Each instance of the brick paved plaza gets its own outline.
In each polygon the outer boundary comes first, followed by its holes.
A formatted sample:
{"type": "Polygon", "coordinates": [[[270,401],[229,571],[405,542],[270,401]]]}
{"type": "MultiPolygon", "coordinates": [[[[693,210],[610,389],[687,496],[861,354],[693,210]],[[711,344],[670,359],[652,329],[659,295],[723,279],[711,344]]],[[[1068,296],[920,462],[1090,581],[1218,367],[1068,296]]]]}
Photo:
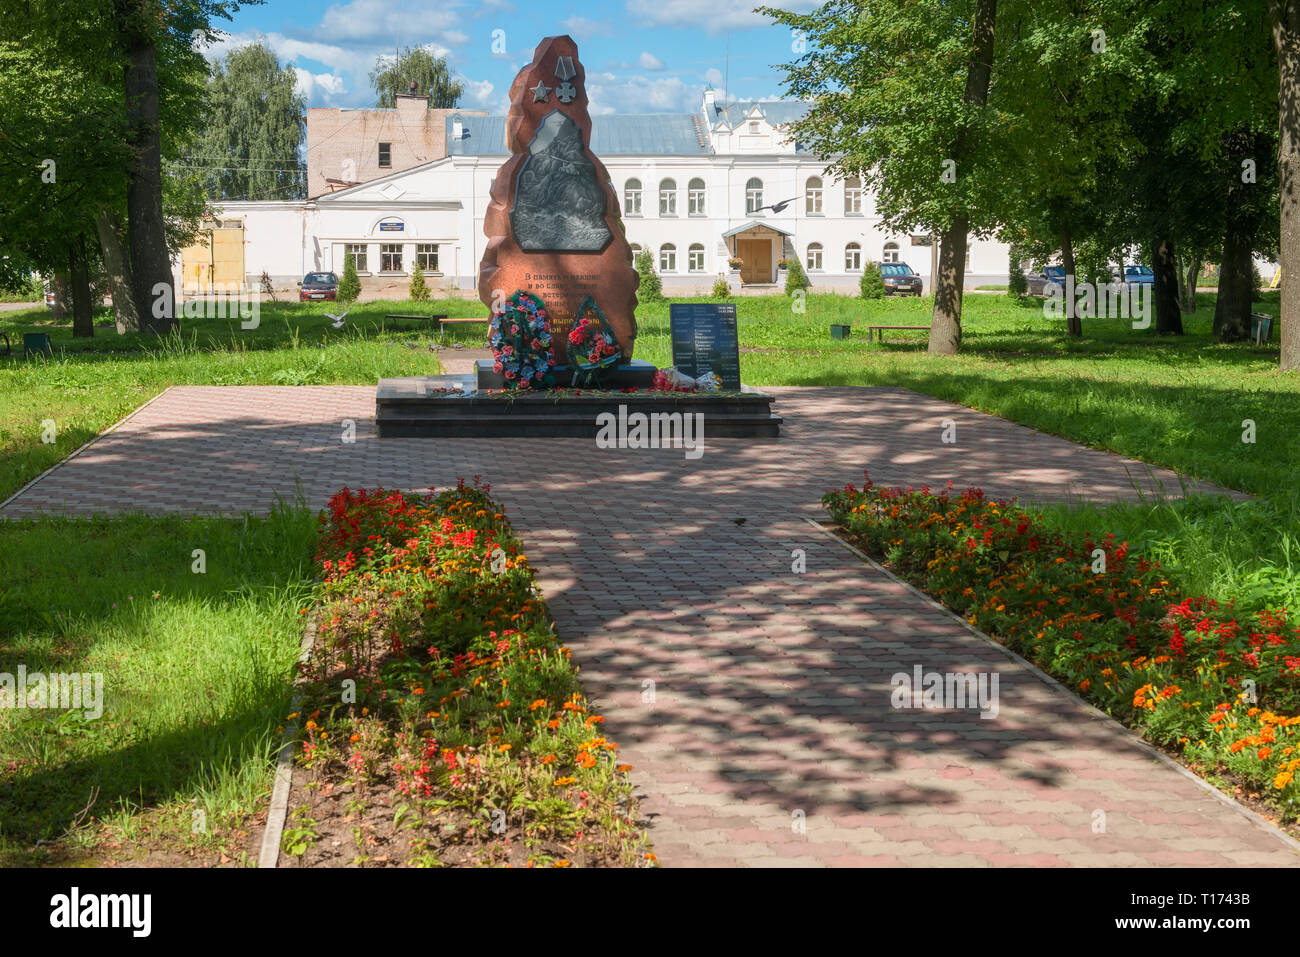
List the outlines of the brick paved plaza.
{"type": "Polygon", "coordinates": [[[300,488],[315,508],[343,485],[423,489],[480,474],[507,507],[591,696],[633,772],[659,858],[666,865],[1297,865],[1300,846],[1152,754],[1129,733],[815,528],[823,491],[871,475],[879,483],[973,485],[1026,500],[1113,499],[1158,491],[1181,494],[1177,476],[906,390],[875,388],[773,389],[786,428],[777,440],[713,439],[701,459],[687,460],[681,450],[601,451],[586,439],[429,440],[374,437],[374,387],[180,387],[171,389],[4,506],[6,518],[48,513],[263,511],[300,488]],[[890,676],[919,664],[926,671],[997,671],[1000,676],[1000,715],[892,710],[890,676]],[[941,444],[944,418],[956,422],[956,444],[941,444]],[[806,550],[807,573],[791,572],[794,549],[806,550]],[[356,443],[341,441],[349,418],[356,423],[356,443]]]}

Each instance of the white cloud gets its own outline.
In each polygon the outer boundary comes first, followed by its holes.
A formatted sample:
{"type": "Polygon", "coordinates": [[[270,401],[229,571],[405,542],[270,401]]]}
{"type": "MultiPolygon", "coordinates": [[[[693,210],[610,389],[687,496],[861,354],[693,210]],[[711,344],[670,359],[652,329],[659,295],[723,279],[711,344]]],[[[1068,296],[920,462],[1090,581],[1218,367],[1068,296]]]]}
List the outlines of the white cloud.
{"type": "Polygon", "coordinates": [[[638,62],[641,69],[649,71],[659,71],[664,69],[665,64],[658,58],[647,51],[644,51],[640,54],[638,62]]]}
{"type": "Polygon", "coordinates": [[[396,3],[391,0],[351,0],[351,2],[331,5],[322,17],[319,29],[327,36],[338,41],[379,41],[388,44],[417,36],[444,35],[455,30],[462,18],[456,10],[458,3],[442,3],[436,7],[425,4],[396,3]]]}
{"type": "Polygon", "coordinates": [[[586,37],[602,35],[611,35],[613,26],[606,22],[596,21],[580,16],[572,16],[562,22],[562,24],[570,34],[582,37],[586,37]]]}
{"type": "Polygon", "coordinates": [[[721,86],[724,81],[724,77],[721,71],[715,68],[710,68],[704,72],[704,80],[711,87],[716,88],[721,86]]]}
{"type": "MultiPolygon", "coordinates": [[[[629,15],[650,26],[672,26],[695,27],[703,25],[708,33],[715,34],[730,29],[746,29],[773,24],[769,18],[753,12],[757,4],[756,0],[715,0],[704,10],[698,0],[626,0],[626,9],[629,15]]],[[[820,5],[821,0],[782,0],[779,7],[797,12],[807,12],[820,5]]]]}
{"type": "Polygon", "coordinates": [[[693,112],[698,104],[698,92],[678,77],[647,77],[637,76],[621,79],[604,72],[594,79],[589,75],[587,85],[592,115],[618,113],[632,114],[668,112],[693,112]]]}
{"type": "Polygon", "coordinates": [[[310,104],[318,95],[327,103],[346,92],[346,84],[343,78],[332,73],[313,74],[308,70],[298,67],[293,67],[296,80],[296,89],[310,104]]]}

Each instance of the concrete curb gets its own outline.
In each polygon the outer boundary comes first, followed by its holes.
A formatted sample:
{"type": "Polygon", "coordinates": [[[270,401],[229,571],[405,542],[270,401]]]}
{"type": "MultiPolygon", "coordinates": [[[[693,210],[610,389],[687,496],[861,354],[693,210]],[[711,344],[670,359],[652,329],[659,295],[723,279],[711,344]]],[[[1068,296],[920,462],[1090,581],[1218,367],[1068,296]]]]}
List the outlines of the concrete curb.
{"type": "Polygon", "coordinates": [[[1094,717],[1107,722],[1148,755],[1198,785],[1201,789],[1244,817],[1255,826],[1276,838],[1300,856],[1300,843],[1274,824],[1225,793],[1140,737],[1130,729],[1086,701],[1034,664],[971,625],[967,621],[912,585],[904,581],[856,547],[841,538],[828,528],[810,518],[805,518],[806,522],[869,565],[957,623],[968,632],[1000,651],[1009,658],[1025,667],[1041,681],[1082,706],[1094,717]]]}
{"type": "MultiPolygon", "coordinates": [[[[277,868],[280,851],[280,845],[287,815],[292,783],[294,745],[299,723],[295,718],[285,729],[277,758],[274,784],[265,828],[258,857],[258,868],[277,868]]],[[[314,640],[314,626],[309,626],[304,633],[300,647],[299,663],[305,662],[311,650],[314,640]]],[[[298,712],[301,705],[301,695],[296,689],[291,702],[291,712],[298,712]]]]}
{"type": "Polygon", "coordinates": [[[175,386],[169,386],[133,410],[125,416],[86,442],[63,459],[57,462],[21,487],[7,498],[0,502],[0,513],[4,510],[8,505],[33,486],[66,464],[74,459],[91,446],[120,427],[140,412],[172,390],[175,386]]]}

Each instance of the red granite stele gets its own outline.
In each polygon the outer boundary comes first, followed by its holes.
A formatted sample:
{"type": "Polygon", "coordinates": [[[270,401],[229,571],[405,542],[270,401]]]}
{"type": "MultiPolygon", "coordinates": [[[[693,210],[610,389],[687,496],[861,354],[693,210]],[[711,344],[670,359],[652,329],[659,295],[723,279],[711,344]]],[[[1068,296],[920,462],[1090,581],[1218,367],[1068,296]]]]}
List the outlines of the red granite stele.
{"type": "MultiPolygon", "coordinates": [[[[540,297],[552,324],[552,355],[557,366],[567,365],[567,335],[586,296],[593,297],[622,347],[623,361],[631,360],[635,337],[638,276],[632,265],[632,254],[624,233],[619,203],[607,170],[591,150],[591,122],[585,85],[585,71],[577,57],[577,44],[568,36],[546,37],[536,48],[532,62],[517,74],[510,91],[511,104],[506,120],[505,145],[511,154],[494,181],[483,227],[488,240],[479,271],[479,298],[491,309],[520,289],[540,297]],[[557,112],[571,120],[581,134],[582,153],[592,165],[587,190],[589,197],[604,195],[604,224],[610,236],[600,249],[524,249],[516,237],[511,215],[520,198],[519,179],[531,157],[530,147],[554,138],[554,130],[562,124],[560,117],[547,118],[557,112]]],[[[552,203],[558,216],[566,212],[564,203],[552,203]]]]}

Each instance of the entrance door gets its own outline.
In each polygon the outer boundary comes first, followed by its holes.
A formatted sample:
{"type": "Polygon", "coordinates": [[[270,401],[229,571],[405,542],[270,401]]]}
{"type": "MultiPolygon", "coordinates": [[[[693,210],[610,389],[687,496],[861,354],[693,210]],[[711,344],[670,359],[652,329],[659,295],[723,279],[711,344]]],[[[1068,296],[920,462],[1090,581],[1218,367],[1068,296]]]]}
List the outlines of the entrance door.
{"type": "Polygon", "coordinates": [[[772,283],[772,258],[771,241],[767,239],[744,239],[737,242],[738,254],[742,260],[741,275],[742,283],[772,283]]]}

